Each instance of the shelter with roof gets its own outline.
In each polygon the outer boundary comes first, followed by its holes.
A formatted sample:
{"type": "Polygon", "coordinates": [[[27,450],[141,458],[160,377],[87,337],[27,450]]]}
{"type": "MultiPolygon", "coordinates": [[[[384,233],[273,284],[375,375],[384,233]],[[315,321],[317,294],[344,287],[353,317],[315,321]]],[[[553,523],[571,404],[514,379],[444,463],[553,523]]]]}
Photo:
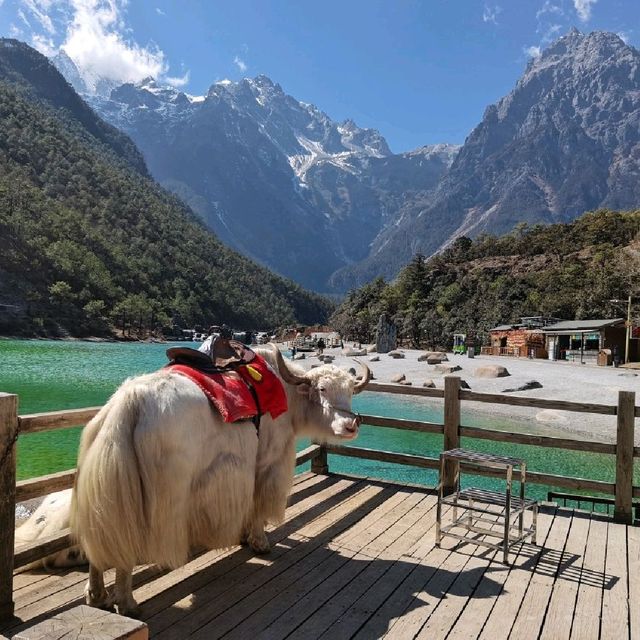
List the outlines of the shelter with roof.
{"type": "Polygon", "coordinates": [[[522,317],[520,323],[499,325],[490,330],[490,336],[491,346],[482,348],[482,353],[488,355],[503,355],[521,357],[547,358],[547,353],[545,345],[544,326],[557,323],[559,319],[540,316],[522,317]]]}
{"type": "MultiPolygon", "coordinates": [[[[595,364],[599,353],[607,349],[613,359],[617,354],[621,361],[625,355],[626,325],[623,317],[613,319],[595,319],[563,321],[545,327],[546,349],[550,360],[566,360],[578,362],[595,364]]],[[[629,360],[638,360],[637,340],[631,340],[629,360]]]]}

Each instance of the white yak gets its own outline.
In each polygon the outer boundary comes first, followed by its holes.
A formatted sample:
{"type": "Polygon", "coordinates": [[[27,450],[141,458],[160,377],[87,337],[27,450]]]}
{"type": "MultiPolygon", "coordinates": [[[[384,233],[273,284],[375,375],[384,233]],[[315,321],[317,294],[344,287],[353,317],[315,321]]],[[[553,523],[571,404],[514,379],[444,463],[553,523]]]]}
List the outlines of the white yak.
{"type": "MultiPolygon", "coordinates": [[[[72,494],[71,488],[47,495],[33,513],[15,530],[15,550],[19,549],[23,545],[35,542],[43,538],[56,534],[69,527],[70,509],[72,494]]],[[[86,564],[87,560],[82,551],[77,545],[52,554],[19,569],[22,571],[43,568],[48,570],[69,567],[86,564]]]]}
{"type": "Polygon", "coordinates": [[[367,366],[361,382],[333,365],[324,365],[305,373],[286,364],[277,347],[256,349],[283,379],[288,401],[288,411],[274,420],[267,414],[262,417],[258,434],[253,422],[224,423],[198,386],[187,377],[165,370],[127,380],[85,428],[82,434],[71,514],[71,529],[90,561],[90,577],[85,593],[87,603],[98,607],[111,605],[103,583],[103,570],[116,567],[114,602],[121,614],[134,613],[137,606],[132,594],[131,573],[136,564],[153,563],[172,569],[186,563],[191,547],[224,548],[245,540],[257,554],[271,550],[264,529],[265,524],[282,522],[295,471],[295,437],[310,437],[317,441],[351,440],[357,436],[360,419],[351,411],[351,395],[362,390],[371,378],[367,366]]]}

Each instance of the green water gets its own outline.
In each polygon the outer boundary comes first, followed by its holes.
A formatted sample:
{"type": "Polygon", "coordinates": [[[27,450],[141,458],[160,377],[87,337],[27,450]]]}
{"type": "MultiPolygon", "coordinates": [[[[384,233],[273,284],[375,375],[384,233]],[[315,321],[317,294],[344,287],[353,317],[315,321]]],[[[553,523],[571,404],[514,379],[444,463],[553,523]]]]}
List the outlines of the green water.
{"type": "MultiPolygon", "coordinates": [[[[126,377],[159,369],[166,361],[166,344],[69,342],[56,341],[0,340],[0,391],[18,393],[20,400],[19,414],[101,405],[126,377]]],[[[525,458],[530,470],[610,481],[614,479],[614,456],[566,451],[545,448],[463,439],[463,447],[525,458]]],[[[18,446],[18,478],[23,479],[72,468],[75,464],[80,427],[20,436],[18,446]]],[[[362,413],[442,423],[442,403],[416,398],[366,392],[354,398],[354,408],[362,413]]],[[[363,426],[355,446],[437,457],[442,448],[442,436],[363,426]]],[[[387,463],[330,456],[331,470],[428,485],[436,484],[436,472],[387,463]]],[[[536,429],[535,423],[491,418],[466,410],[463,414],[464,425],[527,431],[536,429]]],[[[527,494],[540,498],[546,497],[547,487],[532,485],[527,494]]],[[[473,483],[488,487],[498,486],[494,480],[476,477],[473,483]]]]}

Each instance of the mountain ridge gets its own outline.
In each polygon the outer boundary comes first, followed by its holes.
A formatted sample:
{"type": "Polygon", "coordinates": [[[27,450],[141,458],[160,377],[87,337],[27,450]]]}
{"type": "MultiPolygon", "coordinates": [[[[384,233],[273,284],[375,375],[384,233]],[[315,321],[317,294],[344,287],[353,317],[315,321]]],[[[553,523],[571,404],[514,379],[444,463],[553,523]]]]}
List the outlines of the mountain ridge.
{"type": "Polygon", "coordinates": [[[640,172],[640,52],[624,43],[617,35],[604,32],[585,34],[573,30],[554,42],[536,59],[531,61],[512,92],[487,108],[481,122],[469,135],[460,151],[428,201],[418,198],[405,203],[399,224],[377,238],[369,257],[353,268],[347,268],[333,276],[342,288],[358,285],[378,275],[390,277],[417,252],[431,255],[444,249],[460,236],[507,232],[520,222],[550,224],[569,221],[586,211],[599,208],[632,209],[640,203],[640,186],[636,179],[640,172]]]}
{"type": "MultiPolygon", "coordinates": [[[[23,44],[0,39],[0,265],[0,333],[32,335],[108,335],[114,326],[144,330],[227,322],[241,328],[265,328],[299,322],[308,324],[323,321],[332,305],[328,301],[272,273],[225,247],[202,223],[188,207],[114,151],[109,138],[94,137],[74,115],[75,111],[61,107],[58,97],[69,99],[71,87],[40,53],[23,44]],[[32,70],[29,82],[20,72],[26,65],[32,70]]],[[[89,124],[99,126],[97,116],[86,105],[77,112],[97,119],[89,124]]],[[[97,133],[109,132],[113,129],[104,123],[97,133]]]]}
{"type": "Polygon", "coordinates": [[[190,96],[175,89],[163,88],[150,79],[113,89],[108,97],[94,95],[90,103],[107,120],[130,135],[142,149],[152,175],[189,204],[226,243],[266,265],[319,291],[345,291],[380,275],[392,279],[417,251],[428,256],[443,250],[460,236],[507,232],[520,222],[552,224],[573,219],[585,211],[605,207],[617,209],[634,208],[640,201],[640,54],[615,34],[597,31],[585,35],[574,29],[549,45],[537,58],[530,60],[511,92],[487,107],[482,119],[462,145],[433,145],[394,155],[378,130],[360,128],[352,121],[334,122],[317,107],[298,101],[267,77],[213,83],[204,96],[190,96]]]}
{"type": "Polygon", "coordinates": [[[112,124],[131,136],[142,150],[152,175],[190,205],[224,242],[261,263],[316,290],[327,291],[329,278],[337,269],[365,258],[380,228],[391,222],[405,190],[422,191],[432,189],[455,155],[455,145],[427,147],[404,154],[393,154],[379,131],[358,127],[352,119],[337,122],[313,105],[296,100],[265,75],[236,82],[225,80],[213,83],[204,96],[192,96],[173,88],[163,87],[150,77],[112,89],[108,97],[95,94],[86,96],[93,108],[112,124]]]}

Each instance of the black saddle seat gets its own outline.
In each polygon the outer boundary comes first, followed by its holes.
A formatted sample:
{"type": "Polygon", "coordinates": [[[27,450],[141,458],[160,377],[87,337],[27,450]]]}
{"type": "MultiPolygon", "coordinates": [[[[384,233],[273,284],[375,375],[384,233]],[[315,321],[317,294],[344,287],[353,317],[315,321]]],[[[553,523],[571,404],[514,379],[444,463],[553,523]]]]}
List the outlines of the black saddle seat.
{"type": "Polygon", "coordinates": [[[214,351],[211,357],[200,351],[187,347],[170,347],[166,352],[170,365],[177,364],[189,366],[205,373],[223,373],[234,369],[241,365],[251,362],[255,357],[255,353],[247,346],[237,341],[231,340],[217,339],[214,344],[214,351]]]}

